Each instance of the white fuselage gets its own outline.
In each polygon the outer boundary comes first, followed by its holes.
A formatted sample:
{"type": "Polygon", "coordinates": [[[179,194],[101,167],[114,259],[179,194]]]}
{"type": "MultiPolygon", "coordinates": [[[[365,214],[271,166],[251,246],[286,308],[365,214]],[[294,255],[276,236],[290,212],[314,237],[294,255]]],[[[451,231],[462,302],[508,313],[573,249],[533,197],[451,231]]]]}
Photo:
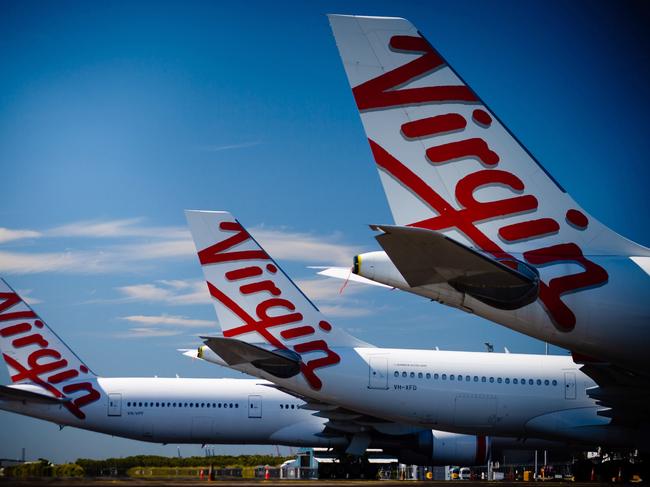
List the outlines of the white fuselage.
{"type": "Polygon", "coordinates": [[[0,401],[0,409],[30,416],[65,425],[132,439],[160,443],[276,444],[298,446],[334,446],[342,443],[341,439],[317,436],[323,432],[325,420],[312,415],[312,411],[298,409],[303,402],[264,384],[261,380],[223,379],[147,378],[97,378],[97,388],[101,393],[101,399],[84,407],[85,418],[80,420],[60,405],[48,405],[17,401],[0,401]]]}
{"type": "MultiPolygon", "coordinates": [[[[492,307],[456,290],[446,283],[410,287],[384,251],[363,254],[359,275],[377,282],[416,294],[465,310],[514,330],[600,360],[608,361],[646,375],[650,367],[650,357],[647,352],[647,345],[650,341],[650,305],[647,298],[650,292],[650,280],[647,275],[650,270],[650,257],[634,258],[611,256],[588,256],[590,260],[607,270],[609,279],[606,286],[593,290],[564,295],[562,299],[569,305],[577,320],[574,328],[570,330],[559,330],[539,300],[517,310],[502,310],[492,307]]],[[[578,266],[570,262],[553,266],[558,275],[569,273],[578,266]]]]}
{"type": "MultiPolygon", "coordinates": [[[[600,407],[586,393],[586,389],[596,385],[569,357],[557,356],[371,348],[332,348],[341,357],[340,364],[320,369],[318,373],[323,385],[320,390],[312,389],[300,374],[288,380],[274,377],[250,365],[236,367],[321,401],[332,403],[398,423],[462,433],[497,436],[532,437],[615,445],[628,445],[634,442],[630,432],[608,424],[610,420],[596,414],[600,407]]],[[[205,359],[219,361],[214,355],[204,354],[205,359]]]]}

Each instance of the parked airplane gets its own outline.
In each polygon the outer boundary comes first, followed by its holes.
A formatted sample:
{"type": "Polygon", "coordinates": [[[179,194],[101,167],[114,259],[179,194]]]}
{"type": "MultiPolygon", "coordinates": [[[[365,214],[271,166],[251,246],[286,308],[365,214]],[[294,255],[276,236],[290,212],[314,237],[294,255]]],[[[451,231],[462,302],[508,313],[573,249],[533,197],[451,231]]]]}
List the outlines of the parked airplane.
{"type": "MultiPolygon", "coordinates": [[[[304,401],[277,389],[271,383],[254,379],[135,378],[99,378],[4,281],[0,279],[0,350],[9,369],[12,385],[0,387],[0,409],[50,421],[55,423],[137,440],[160,443],[276,444],[296,446],[332,447],[339,451],[349,448],[351,441],[347,432],[330,428],[325,419],[306,407],[304,401]]],[[[510,449],[553,448],[564,445],[526,443],[514,438],[499,438],[493,443],[489,438],[427,430],[421,427],[392,425],[394,430],[383,432],[377,429],[372,436],[370,446],[384,449],[407,463],[438,464],[483,464],[492,449],[510,449]]]]}
{"type": "MultiPolygon", "coordinates": [[[[353,272],[372,281],[402,289],[478,315],[513,329],[573,351],[576,361],[586,364],[582,369],[600,385],[588,392],[602,404],[614,409],[608,413],[617,420],[648,422],[650,354],[646,353],[650,339],[650,249],[623,238],[586,213],[518,141],[411,23],[404,19],[331,15],[330,23],[396,225],[376,225],[377,240],[385,252],[371,252],[354,257],[353,272]]],[[[345,278],[350,271],[332,268],[322,274],[345,278]]]]}
{"type": "Polygon", "coordinates": [[[643,435],[630,426],[613,423],[586,392],[596,384],[580,370],[570,357],[377,348],[350,335],[327,320],[233,216],[226,212],[187,211],[186,216],[224,337],[205,337],[205,343],[214,354],[203,348],[203,358],[275,382],[281,389],[304,399],[310,408],[318,409],[330,428],[354,434],[352,444],[364,449],[372,432],[394,428],[393,422],[468,434],[544,438],[622,447],[641,446],[643,435]]]}

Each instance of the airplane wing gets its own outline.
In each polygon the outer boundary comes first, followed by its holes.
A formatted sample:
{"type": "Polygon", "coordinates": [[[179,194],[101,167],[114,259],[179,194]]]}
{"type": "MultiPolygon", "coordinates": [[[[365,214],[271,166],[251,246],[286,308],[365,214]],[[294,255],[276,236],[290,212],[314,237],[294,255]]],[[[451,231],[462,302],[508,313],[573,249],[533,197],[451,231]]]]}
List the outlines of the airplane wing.
{"type": "Polygon", "coordinates": [[[320,267],[310,266],[309,269],[322,269],[316,274],[324,276],[370,285],[391,289],[395,289],[390,286],[372,280],[356,274],[352,273],[350,268],[342,267],[320,267]]]}
{"type": "Polygon", "coordinates": [[[597,413],[601,416],[612,418],[612,424],[618,424],[637,427],[650,423],[650,411],[647,406],[650,402],[650,378],[609,363],[596,361],[588,357],[573,354],[574,362],[583,364],[580,370],[596,381],[597,386],[587,389],[587,394],[596,400],[598,404],[606,408],[597,413]]]}
{"type": "MultiPolygon", "coordinates": [[[[447,283],[460,292],[466,293],[483,302],[500,309],[517,309],[535,301],[539,291],[539,274],[533,267],[515,259],[511,259],[500,261],[462,244],[439,232],[415,227],[386,225],[375,225],[370,228],[384,232],[375,238],[390,258],[410,286],[415,287],[430,284],[447,283]]],[[[362,262],[356,264],[361,266],[362,262]]]]}
{"type": "MultiPolygon", "coordinates": [[[[323,402],[269,382],[266,386],[275,388],[302,400],[306,403],[302,408],[315,411],[314,415],[328,419],[323,434],[327,436],[338,436],[342,433],[351,434],[352,439],[345,453],[356,455],[362,454],[368,447],[374,435],[405,435],[412,434],[425,430],[414,426],[395,423],[389,421],[335,405],[323,402]]],[[[220,337],[202,337],[206,345],[229,366],[238,366],[249,364],[272,375],[282,378],[288,378],[300,373],[302,363],[299,355],[289,350],[281,349],[272,350],[263,345],[253,344],[239,340],[220,337]]]]}

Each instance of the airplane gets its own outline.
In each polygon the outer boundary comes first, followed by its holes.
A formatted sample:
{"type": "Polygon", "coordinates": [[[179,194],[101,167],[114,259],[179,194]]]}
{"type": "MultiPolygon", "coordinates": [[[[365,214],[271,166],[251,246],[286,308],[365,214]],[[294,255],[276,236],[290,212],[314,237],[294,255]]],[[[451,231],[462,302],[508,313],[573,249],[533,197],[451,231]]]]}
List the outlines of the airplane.
{"type": "MultiPolygon", "coordinates": [[[[581,208],[408,20],[400,18],[329,15],[329,20],[395,223],[370,227],[379,232],[376,238],[383,251],[360,254],[353,258],[353,279],[368,283],[377,283],[404,290],[477,315],[533,337],[566,348],[599,385],[588,393],[603,405],[613,408],[612,416],[648,420],[647,412],[637,406],[650,398],[650,355],[646,352],[650,338],[650,250],[615,233],[581,208]]],[[[351,270],[331,267],[320,274],[347,279],[351,270]]]]}
{"type": "Polygon", "coordinates": [[[386,431],[395,425],[409,424],[457,433],[522,438],[535,438],[629,448],[643,446],[645,425],[613,422],[587,391],[597,385],[567,356],[532,355],[379,348],[362,341],[332,324],[290,279],[231,213],[189,210],[186,217],[223,335],[203,337],[202,359],[274,382],[281,390],[307,401],[307,408],[318,410],[330,428],[352,434],[351,447],[363,450],[374,431],[386,431]]]}
{"type": "MultiPolygon", "coordinates": [[[[0,385],[0,409],[52,422],[62,427],[68,426],[141,441],[158,443],[217,444],[263,444],[331,448],[336,452],[344,452],[351,444],[350,433],[332,429],[327,425],[327,419],[318,415],[301,400],[276,388],[272,383],[255,379],[224,379],[128,377],[98,377],[54,332],[4,280],[0,279],[0,350],[8,368],[12,385],[0,385]]],[[[395,455],[403,462],[425,464],[484,464],[491,453],[505,450],[529,450],[536,447],[565,449],[565,445],[551,442],[524,442],[516,438],[489,438],[393,424],[393,431],[373,433],[370,446],[395,455]]],[[[185,356],[197,357],[197,351],[184,351],[185,356]]]]}

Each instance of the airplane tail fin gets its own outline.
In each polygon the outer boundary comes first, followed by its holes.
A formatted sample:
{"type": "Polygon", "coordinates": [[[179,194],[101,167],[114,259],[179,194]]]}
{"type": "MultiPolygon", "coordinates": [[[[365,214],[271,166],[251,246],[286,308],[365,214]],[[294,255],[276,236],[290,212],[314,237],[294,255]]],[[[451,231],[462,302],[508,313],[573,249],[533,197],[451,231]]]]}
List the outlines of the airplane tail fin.
{"type": "Polygon", "coordinates": [[[73,414],[80,419],[86,418],[82,408],[86,405],[99,399],[100,395],[94,386],[96,376],[89,368],[54,332],[4,280],[0,278],[0,350],[9,371],[10,379],[14,385],[37,386],[47,394],[58,399],[70,399],[63,404],[73,414]]]}
{"type": "Polygon", "coordinates": [[[355,347],[368,345],[332,324],[262,248],[238,221],[229,212],[195,211],[186,211],[186,216],[216,313],[225,338],[234,338],[247,343],[258,344],[277,350],[290,350],[303,357],[302,373],[313,388],[320,389],[320,381],[313,370],[338,363],[340,357],[330,348],[337,347],[355,347]]]}
{"type": "MultiPolygon", "coordinates": [[[[587,214],[566,192],[487,107],[409,21],[401,18],[390,18],[330,15],[329,20],[396,225],[408,225],[438,231],[464,245],[497,255],[521,255],[541,248],[542,255],[575,254],[576,246],[586,255],[611,255],[648,256],[650,250],[620,236],[587,214]]],[[[529,263],[540,255],[532,255],[529,263]]]]}

